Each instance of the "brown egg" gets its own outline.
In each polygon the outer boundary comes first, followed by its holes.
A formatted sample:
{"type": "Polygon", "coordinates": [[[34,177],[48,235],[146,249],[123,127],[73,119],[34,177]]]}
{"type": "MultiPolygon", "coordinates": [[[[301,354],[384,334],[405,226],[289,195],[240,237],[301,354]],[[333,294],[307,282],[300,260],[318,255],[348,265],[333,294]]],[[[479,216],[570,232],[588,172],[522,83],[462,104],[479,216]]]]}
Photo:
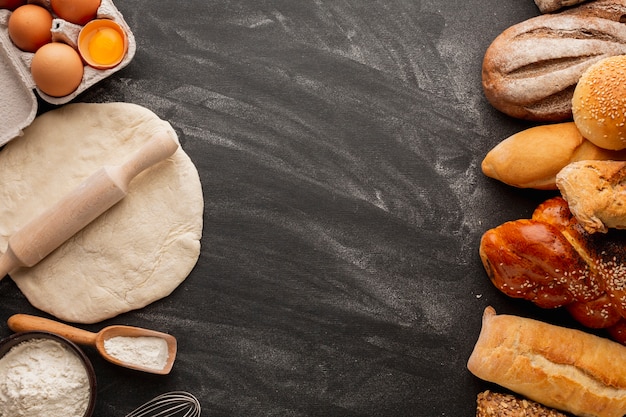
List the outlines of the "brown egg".
{"type": "Polygon", "coordinates": [[[5,9],[14,10],[18,7],[23,5],[26,4],[26,0],[0,0],[0,9],[5,9]]]}
{"type": "Polygon", "coordinates": [[[46,9],[40,6],[33,4],[27,4],[17,8],[11,13],[8,23],[8,32],[11,39],[16,46],[22,50],[29,52],[34,52],[43,45],[51,42],[52,14],[46,9]]]}
{"type": "Polygon", "coordinates": [[[98,9],[102,0],[50,0],[50,6],[55,14],[62,19],[80,25],[85,25],[87,22],[96,18],[98,9]]]}
{"type": "Polygon", "coordinates": [[[66,44],[58,42],[54,42],[43,46],[37,51],[33,57],[31,65],[31,72],[33,79],[39,90],[48,95],[54,97],[60,97],[69,95],[76,90],[82,81],[84,70],[83,63],[77,51],[70,46],[66,44]]]}

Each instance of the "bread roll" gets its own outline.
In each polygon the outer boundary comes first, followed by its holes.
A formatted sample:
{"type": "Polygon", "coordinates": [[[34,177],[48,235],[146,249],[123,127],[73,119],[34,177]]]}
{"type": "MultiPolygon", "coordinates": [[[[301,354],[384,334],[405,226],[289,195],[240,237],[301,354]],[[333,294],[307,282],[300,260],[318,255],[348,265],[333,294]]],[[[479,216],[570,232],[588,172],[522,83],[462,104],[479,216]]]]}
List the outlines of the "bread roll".
{"type": "Polygon", "coordinates": [[[588,68],[582,75],[575,89],[572,100],[572,108],[574,121],[583,135],[597,146],[608,149],[619,150],[626,149],[626,56],[621,55],[603,59],[588,68]]]}
{"type": "Polygon", "coordinates": [[[609,228],[626,229],[626,195],[624,191],[626,187],[626,161],[580,161],[568,165],[557,174],[557,186],[568,203],[571,212],[588,233],[607,233],[609,228]]]}
{"type": "Polygon", "coordinates": [[[549,189],[557,189],[556,176],[559,171],[571,162],[583,160],[619,160],[626,159],[626,151],[621,152],[611,151],[598,147],[583,138],[573,121],[564,123],[536,126],[517,133],[504,140],[497,145],[485,156],[481,166],[482,172],[489,177],[496,179],[510,185],[522,188],[549,189]]]}
{"type": "Polygon", "coordinates": [[[485,96],[495,108],[513,117],[542,122],[559,122],[568,120],[572,117],[571,101],[576,84],[585,70],[594,63],[604,58],[626,53],[626,27],[620,20],[626,13],[626,0],[598,0],[558,13],[541,15],[512,26],[497,36],[485,53],[482,68],[482,82],[485,96]]]}
{"type": "Polygon", "coordinates": [[[508,315],[496,315],[494,308],[488,307],[484,311],[480,335],[467,364],[468,369],[477,377],[500,385],[546,406],[572,413],[578,416],[609,417],[622,417],[626,412],[626,347],[606,339],[577,330],[562,327],[526,318],[508,315]]]}

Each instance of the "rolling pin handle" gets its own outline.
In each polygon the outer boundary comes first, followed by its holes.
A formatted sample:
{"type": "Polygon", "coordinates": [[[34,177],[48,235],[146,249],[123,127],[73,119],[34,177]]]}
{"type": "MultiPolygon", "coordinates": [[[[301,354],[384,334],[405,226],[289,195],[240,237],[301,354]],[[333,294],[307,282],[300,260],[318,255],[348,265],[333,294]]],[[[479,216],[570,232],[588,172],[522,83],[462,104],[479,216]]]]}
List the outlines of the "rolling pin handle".
{"type": "Polygon", "coordinates": [[[148,168],[169,157],[177,150],[179,145],[169,132],[163,131],[156,134],[145,144],[132,154],[130,158],[121,165],[108,168],[109,175],[122,189],[127,190],[129,184],[135,177],[148,168]]]}

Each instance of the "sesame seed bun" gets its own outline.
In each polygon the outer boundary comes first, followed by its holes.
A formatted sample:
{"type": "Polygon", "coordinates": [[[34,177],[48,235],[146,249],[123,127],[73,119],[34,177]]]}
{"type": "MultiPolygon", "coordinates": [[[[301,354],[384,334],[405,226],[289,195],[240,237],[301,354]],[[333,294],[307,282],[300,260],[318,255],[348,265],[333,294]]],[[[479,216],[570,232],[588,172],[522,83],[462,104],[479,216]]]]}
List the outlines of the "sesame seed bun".
{"type": "Polygon", "coordinates": [[[582,75],[575,89],[572,100],[572,110],[574,121],[584,137],[599,147],[614,150],[626,149],[626,55],[620,55],[601,60],[589,67],[582,75]]]}

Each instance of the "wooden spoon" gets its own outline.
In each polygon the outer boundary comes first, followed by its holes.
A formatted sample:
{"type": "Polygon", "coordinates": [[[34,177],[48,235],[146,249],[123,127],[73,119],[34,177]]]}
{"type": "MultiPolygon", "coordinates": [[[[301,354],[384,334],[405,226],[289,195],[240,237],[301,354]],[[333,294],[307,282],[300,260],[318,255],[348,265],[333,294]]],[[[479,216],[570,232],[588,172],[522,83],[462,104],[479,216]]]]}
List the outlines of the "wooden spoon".
{"type": "Polygon", "coordinates": [[[17,267],[32,267],[67,240],[126,196],[130,181],[143,171],[173,154],[180,146],[168,132],[164,131],[154,135],[147,143],[140,148],[122,165],[106,166],[95,172],[72,191],[51,207],[25,225],[9,238],[7,250],[0,258],[0,280],[17,267]]]}
{"type": "Polygon", "coordinates": [[[156,374],[168,374],[173,366],[177,350],[176,338],[168,334],[143,328],[120,325],[108,326],[96,333],[91,332],[45,318],[24,314],[15,314],[8,319],[8,326],[13,332],[36,331],[46,331],[60,335],[80,345],[94,346],[103,358],[110,362],[123,367],[156,374]],[[146,337],[151,338],[155,337],[165,340],[167,347],[167,359],[162,369],[122,360],[109,353],[105,346],[105,342],[115,337],[135,338],[146,337]]]}

